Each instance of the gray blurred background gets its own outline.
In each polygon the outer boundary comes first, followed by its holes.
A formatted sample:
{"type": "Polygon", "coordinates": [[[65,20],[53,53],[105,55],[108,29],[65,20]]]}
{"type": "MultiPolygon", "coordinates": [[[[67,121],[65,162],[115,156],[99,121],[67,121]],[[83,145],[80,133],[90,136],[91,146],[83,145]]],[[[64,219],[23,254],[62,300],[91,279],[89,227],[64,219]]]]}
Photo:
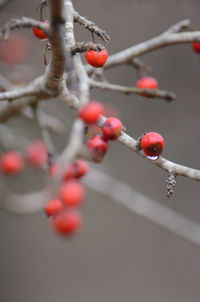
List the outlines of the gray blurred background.
{"type": "MultiPolygon", "coordinates": [[[[43,212],[27,216],[16,216],[0,212],[0,302],[53,302],[57,301],[90,302],[134,302],[200,302],[200,248],[155,224],[118,206],[107,197],[88,190],[86,205],[83,211],[84,219],[84,227],[78,236],[70,240],[64,240],[53,233],[43,212]]],[[[155,76],[159,81],[161,88],[173,91],[178,95],[177,101],[169,104],[161,100],[121,95],[111,92],[92,91],[92,97],[116,107],[128,132],[135,137],[139,137],[144,131],[157,131],[165,137],[166,145],[163,155],[170,160],[199,169],[200,165],[199,157],[200,141],[199,129],[200,95],[199,83],[200,75],[200,57],[193,52],[190,45],[185,44],[158,50],[141,58],[155,68],[155,76]]],[[[171,25],[185,18],[191,19],[193,28],[200,29],[199,13],[200,4],[198,0],[161,1],[155,0],[126,0],[78,1],[74,0],[75,9],[95,22],[110,34],[111,40],[108,46],[109,53],[113,53],[161,33],[171,25]]],[[[103,164],[99,168],[125,182],[138,191],[175,210],[192,220],[200,223],[200,208],[199,183],[178,177],[175,197],[169,201],[165,196],[166,173],[142,159],[120,144],[112,144],[111,149],[103,164]]],[[[44,69],[42,62],[42,43],[32,35],[30,29],[16,32],[27,37],[30,41],[32,50],[29,57],[24,63],[30,65],[30,79],[43,73],[44,69]]],[[[28,16],[39,18],[39,13],[35,9],[37,1],[20,1],[15,0],[1,12],[1,26],[12,17],[28,16]]],[[[133,86],[137,79],[134,70],[129,67],[122,67],[109,70],[106,74],[109,82],[133,86]]],[[[62,120],[70,119],[71,114],[66,106],[54,100],[48,107],[62,120]]],[[[33,137],[39,135],[30,122],[13,119],[9,124],[18,125],[21,132],[33,137]]],[[[91,40],[91,35],[76,24],[76,40],[91,40]]],[[[66,135],[60,138],[54,138],[59,150],[65,146],[66,135]]],[[[33,188],[34,184],[31,177],[21,187],[21,191],[33,188]]],[[[11,77],[14,73],[13,67],[1,65],[3,72],[11,77]]]]}

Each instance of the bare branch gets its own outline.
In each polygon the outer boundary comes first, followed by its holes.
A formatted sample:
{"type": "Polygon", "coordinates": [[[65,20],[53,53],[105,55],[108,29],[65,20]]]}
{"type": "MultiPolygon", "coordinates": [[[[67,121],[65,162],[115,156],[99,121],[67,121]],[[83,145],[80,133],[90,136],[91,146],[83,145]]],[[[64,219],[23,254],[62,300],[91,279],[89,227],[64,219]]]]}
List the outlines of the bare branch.
{"type": "MultiPolygon", "coordinates": [[[[126,133],[122,132],[118,139],[119,142],[126,146],[131,150],[135,152],[142,157],[149,161],[153,164],[157,166],[171,174],[175,175],[175,176],[179,175],[182,176],[198,181],[200,181],[200,170],[195,169],[181,165],[172,162],[162,157],[157,158],[159,159],[153,160],[151,159],[146,156],[142,151],[143,150],[138,150],[138,146],[137,141],[126,133]]],[[[62,97],[66,99],[65,100],[67,103],[69,101],[71,107],[73,108],[77,108],[79,102],[75,95],[69,97],[66,93],[66,95],[62,97]]],[[[97,124],[101,128],[106,120],[106,118],[102,116],[98,121],[97,124]]]]}
{"type": "Polygon", "coordinates": [[[4,196],[1,192],[1,196],[3,195],[4,197],[5,198],[1,198],[0,205],[2,209],[8,212],[21,215],[25,215],[40,211],[51,197],[49,193],[50,192],[43,190],[45,191],[38,191],[27,194],[18,194],[10,192],[11,191],[4,192],[4,196]]]}
{"type": "Polygon", "coordinates": [[[21,28],[28,28],[37,27],[41,29],[48,35],[49,25],[46,23],[34,19],[32,18],[22,17],[19,19],[12,19],[4,25],[4,26],[1,31],[1,36],[2,36],[6,39],[8,39],[10,35],[10,31],[21,28]]]}
{"type": "MultiPolygon", "coordinates": [[[[180,22],[171,27],[166,31],[160,35],[149,40],[140,43],[124,50],[110,56],[104,67],[104,69],[110,68],[116,66],[123,64],[125,64],[135,57],[140,56],[144,54],[160,48],[172,45],[177,44],[196,42],[200,42],[200,31],[188,32],[175,32],[175,30],[180,31],[180,29],[184,27],[183,26],[182,22],[186,24],[188,21],[187,19],[187,22],[183,21],[180,22]]],[[[93,68],[94,67],[88,66],[87,65],[86,69],[89,74],[93,68]]]]}
{"type": "Polygon", "coordinates": [[[90,31],[100,37],[103,41],[108,42],[110,39],[109,35],[107,34],[105,30],[100,29],[95,23],[90,21],[84,17],[81,16],[78,12],[74,11],[74,22],[76,22],[83,26],[90,31]]]}
{"type": "Polygon", "coordinates": [[[154,69],[149,65],[138,58],[137,57],[132,59],[126,64],[133,66],[138,72],[138,76],[141,77],[142,75],[142,71],[146,71],[146,72],[150,73],[154,72],[154,69]]]}
{"type": "Polygon", "coordinates": [[[103,45],[99,44],[95,44],[92,42],[79,42],[74,45],[74,46],[70,48],[72,55],[74,55],[74,54],[79,52],[80,53],[85,52],[89,50],[93,50],[97,51],[101,50],[105,48],[103,45]]]}
{"type": "Polygon", "coordinates": [[[40,100],[36,98],[21,98],[23,99],[17,100],[14,102],[6,104],[5,105],[3,108],[1,106],[0,115],[0,123],[2,123],[6,121],[10,118],[14,116],[19,114],[24,107],[29,106],[35,105],[40,100]]]}
{"type": "Polygon", "coordinates": [[[194,222],[175,211],[161,204],[150,198],[145,196],[138,192],[128,185],[120,181],[116,180],[112,177],[101,171],[95,169],[91,169],[90,174],[86,177],[84,181],[88,187],[102,194],[110,197],[114,201],[126,208],[130,211],[145,218],[146,218],[154,223],[191,242],[200,245],[200,225],[194,222]]]}
{"type": "Polygon", "coordinates": [[[49,41],[51,45],[52,55],[51,60],[47,68],[44,76],[45,86],[48,89],[52,91],[57,91],[59,94],[64,88],[64,81],[65,63],[69,56],[65,44],[65,18],[64,1],[60,0],[52,0],[50,3],[50,26],[49,41]]]}
{"type": "MultiPolygon", "coordinates": [[[[60,157],[60,162],[66,162],[75,158],[82,147],[84,130],[84,125],[83,121],[77,118],[74,123],[69,143],[63,152],[60,157]]],[[[80,102],[79,106],[85,106],[89,100],[89,84],[88,77],[83,65],[79,54],[75,54],[73,58],[74,68],[79,80],[79,88],[80,102]]],[[[66,29],[66,38],[69,46],[72,47],[75,45],[74,31],[73,26],[73,15],[74,9],[71,0],[65,0],[66,14],[67,18],[66,29]]]]}
{"type": "MultiPolygon", "coordinates": [[[[13,90],[8,91],[0,93],[0,101],[4,101],[7,100],[12,101],[21,98],[31,96],[36,96],[42,94],[42,86],[39,85],[39,78],[32,82],[26,86],[21,88],[16,88],[13,90]]],[[[49,97],[49,94],[45,92],[43,97],[46,98],[49,97]],[[46,97],[45,96],[46,94],[46,97]]]]}
{"type": "MultiPolygon", "coordinates": [[[[40,114],[42,114],[42,121],[45,126],[52,132],[57,135],[59,135],[63,133],[64,129],[64,124],[56,117],[49,114],[44,111],[40,114]]],[[[32,107],[27,107],[23,109],[20,112],[22,115],[32,120],[34,119],[34,116],[32,107]]]]}
{"type": "Polygon", "coordinates": [[[165,100],[169,102],[175,100],[176,100],[176,96],[174,93],[166,91],[149,89],[141,89],[134,87],[127,87],[119,85],[111,84],[107,82],[100,82],[92,80],[90,80],[90,86],[93,88],[98,88],[104,90],[108,90],[123,93],[129,95],[129,94],[133,94],[142,95],[147,97],[164,99],[165,100]]]}
{"type": "Polygon", "coordinates": [[[169,34],[173,33],[177,33],[181,31],[182,30],[189,29],[190,27],[191,21],[188,19],[184,19],[173,25],[168,28],[165,33],[169,34]]]}
{"type": "Polygon", "coordinates": [[[47,148],[48,152],[48,165],[50,166],[52,165],[52,161],[56,154],[53,142],[50,134],[45,122],[43,113],[41,108],[41,104],[37,104],[34,109],[35,113],[35,119],[39,127],[41,134],[43,140],[47,148]]]}

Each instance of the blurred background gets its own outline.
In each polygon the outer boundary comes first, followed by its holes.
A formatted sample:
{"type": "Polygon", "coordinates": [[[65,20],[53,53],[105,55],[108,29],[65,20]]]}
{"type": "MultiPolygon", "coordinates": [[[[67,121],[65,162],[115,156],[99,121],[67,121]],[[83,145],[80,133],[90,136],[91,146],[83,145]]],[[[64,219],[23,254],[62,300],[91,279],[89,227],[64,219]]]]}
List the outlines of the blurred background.
{"type": "MultiPolygon", "coordinates": [[[[199,280],[200,276],[200,247],[147,220],[117,205],[107,196],[88,189],[86,204],[83,210],[84,220],[84,227],[79,235],[69,240],[64,240],[53,233],[43,212],[24,216],[16,216],[0,211],[0,302],[37,302],[41,301],[106,302],[161,302],[198,302],[200,298],[199,280]]],[[[200,102],[200,57],[192,51],[191,45],[185,44],[161,49],[141,57],[146,62],[155,69],[154,76],[159,80],[160,88],[175,92],[178,97],[177,102],[167,103],[162,100],[120,95],[113,92],[92,91],[92,97],[116,108],[129,134],[136,138],[146,131],[157,131],[165,137],[166,145],[163,156],[172,161],[200,169],[199,153],[200,145],[199,124],[200,102]]],[[[99,25],[109,33],[111,40],[107,48],[111,54],[159,34],[175,23],[185,18],[191,19],[193,28],[198,30],[200,26],[199,18],[200,2],[196,0],[167,1],[149,0],[107,0],[79,1],[74,0],[74,5],[76,10],[99,25]]],[[[175,196],[169,201],[165,195],[166,173],[138,156],[120,144],[114,143],[105,160],[98,168],[124,182],[134,189],[200,224],[200,197],[199,183],[178,176],[175,196]]],[[[19,49],[19,55],[27,46],[27,51],[22,56],[20,64],[6,63],[1,54],[1,72],[16,85],[33,79],[44,72],[42,42],[34,37],[31,30],[18,30],[13,33],[25,41],[25,45],[21,41],[15,44],[15,55],[19,49]]],[[[13,0],[1,13],[1,26],[11,18],[25,16],[39,18],[39,13],[36,9],[38,1],[13,0]]],[[[66,105],[56,100],[51,100],[45,108],[49,112],[53,112],[66,126],[66,131],[61,137],[53,137],[59,151],[66,145],[67,138],[74,115],[66,105]]],[[[106,71],[106,78],[113,83],[134,86],[137,80],[136,72],[131,67],[125,66],[106,71]]],[[[38,128],[30,121],[20,118],[10,119],[7,124],[15,128],[16,134],[23,134],[33,139],[39,136],[38,128]]],[[[35,170],[28,177],[20,179],[9,185],[15,190],[25,192],[43,186],[35,170]]],[[[76,41],[91,40],[91,34],[76,24],[76,41]]]]}

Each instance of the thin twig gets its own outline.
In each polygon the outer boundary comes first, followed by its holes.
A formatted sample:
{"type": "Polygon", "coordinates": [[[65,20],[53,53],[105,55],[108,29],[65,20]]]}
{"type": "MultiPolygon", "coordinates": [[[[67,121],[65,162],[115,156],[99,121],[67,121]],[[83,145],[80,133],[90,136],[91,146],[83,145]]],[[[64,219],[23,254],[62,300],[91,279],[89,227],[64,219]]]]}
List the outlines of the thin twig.
{"type": "Polygon", "coordinates": [[[44,121],[44,117],[43,113],[41,109],[41,104],[37,104],[35,108],[34,107],[35,115],[35,119],[40,129],[41,135],[44,142],[47,148],[48,152],[48,165],[50,166],[52,165],[52,161],[56,155],[55,149],[51,136],[47,127],[46,128],[46,124],[44,121]]]}
{"type": "Polygon", "coordinates": [[[173,93],[168,91],[149,89],[141,89],[134,87],[127,87],[119,85],[112,84],[107,82],[102,82],[91,80],[90,81],[90,86],[93,88],[97,88],[99,89],[113,91],[118,92],[129,95],[130,94],[135,94],[153,98],[158,98],[163,99],[169,102],[175,100],[176,100],[176,95],[173,93]]]}
{"type": "Polygon", "coordinates": [[[78,12],[74,11],[74,22],[76,22],[83,26],[90,31],[100,37],[103,41],[108,42],[110,39],[109,35],[105,32],[107,31],[101,29],[93,22],[80,15],[78,12]]]}
{"type": "Polygon", "coordinates": [[[10,32],[15,29],[37,27],[41,29],[48,35],[49,27],[50,26],[46,23],[36,20],[32,18],[24,17],[19,18],[21,19],[12,19],[4,25],[4,26],[1,31],[0,36],[2,36],[5,38],[3,39],[8,39],[10,35],[10,32]]]}

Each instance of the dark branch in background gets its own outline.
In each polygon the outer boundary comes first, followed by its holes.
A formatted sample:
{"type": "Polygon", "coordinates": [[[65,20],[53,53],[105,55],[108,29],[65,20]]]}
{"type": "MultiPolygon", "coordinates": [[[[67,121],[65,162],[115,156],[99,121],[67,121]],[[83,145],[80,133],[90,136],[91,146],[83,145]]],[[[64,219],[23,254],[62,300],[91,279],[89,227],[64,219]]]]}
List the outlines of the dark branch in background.
{"type": "Polygon", "coordinates": [[[152,67],[138,58],[134,58],[132,59],[128,62],[126,63],[129,65],[133,67],[133,69],[134,67],[137,73],[139,79],[140,78],[146,73],[150,73],[154,72],[154,71],[153,67],[152,67]]]}
{"type": "Polygon", "coordinates": [[[56,154],[53,142],[50,134],[45,122],[45,118],[43,114],[43,112],[41,108],[41,104],[37,104],[34,109],[35,113],[35,119],[37,124],[38,124],[41,134],[42,138],[44,142],[47,147],[48,153],[48,165],[51,166],[55,157],[56,154]]]}
{"type": "Polygon", "coordinates": [[[132,58],[130,62],[127,63],[131,65],[132,65],[137,69],[142,69],[148,72],[149,73],[155,72],[154,71],[153,67],[152,67],[146,63],[141,60],[142,59],[136,58],[132,58]]]}
{"type": "MultiPolygon", "coordinates": [[[[42,121],[43,125],[49,129],[50,131],[56,135],[60,135],[64,132],[65,128],[63,123],[58,118],[47,113],[43,111],[42,112],[42,121]]],[[[33,108],[31,107],[24,107],[26,108],[22,109],[20,113],[25,117],[32,120],[34,119],[33,108]]]]}
{"type": "Polygon", "coordinates": [[[103,41],[108,42],[110,39],[109,35],[107,34],[105,30],[100,29],[94,22],[90,21],[86,18],[80,15],[78,12],[74,11],[74,22],[76,22],[83,26],[90,31],[100,37],[103,41]]]}
{"type": "Polygon", "coordinates": [[[12,0],[0,0],[0,11],[2,9],[7,5],[12,2],[14,1],[12,0]]]}

